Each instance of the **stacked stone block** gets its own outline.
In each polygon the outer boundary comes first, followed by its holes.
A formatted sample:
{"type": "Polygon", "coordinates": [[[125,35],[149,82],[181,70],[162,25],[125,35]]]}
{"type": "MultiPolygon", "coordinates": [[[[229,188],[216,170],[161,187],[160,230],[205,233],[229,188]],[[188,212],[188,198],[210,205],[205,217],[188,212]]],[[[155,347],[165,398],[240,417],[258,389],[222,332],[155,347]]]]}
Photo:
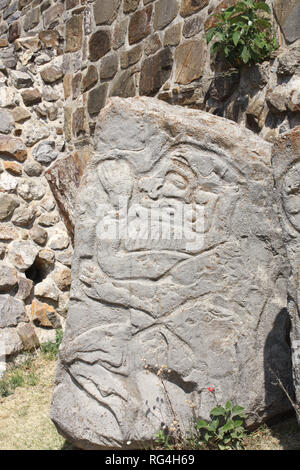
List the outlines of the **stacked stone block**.
{"type": "Polygon", "coordinates": [[[299,29],[295,30],[295,22],[299,24],[299,2],[295,1],[288,5],[282,0],[267,1],[272,6],[274,29],[278,36],[280,47],[271,60],[251,68],[244,66],[239,72],[211,58],[205,38],[206,31],[217,21],[214,14],[234,4],[236,0],[149,0],[114,0],[98,0],[80,4],[79,0],[66,3],[65,22],[65,72],[64,81],[66,105],[65,112],[65,132],[70,150],[87,143],[92,136],[98,114],[111,96],[131,97],[140,95],[153,96],[170,103],[201,109],[235,121],[262,135],[267,141],[273,141],[277,134],[293,127],[299,123],[299,97],[297,91],[299,87],[299,29]],[[288,71],[284,65],[287,60],[293,63],[288,71]],[[283,82],[284,86],[283,94],[280,87],[283,82]]]}
{"type": "Polygon", "coordinates": [[[63,29],[61,22],[64,5],[59,2],[20,1],[13,2],[1,1],[0,78],[0,289],[0,340],[9,358],[24,350],[28,350],[38,347],[40,343],[55,339],[55,329],[63,326],[67,308],[72,248],[69,235],[59,213],[58,208],[44,174],[49,165],[64,154],[65,144],[63,132],[63,29]]]}

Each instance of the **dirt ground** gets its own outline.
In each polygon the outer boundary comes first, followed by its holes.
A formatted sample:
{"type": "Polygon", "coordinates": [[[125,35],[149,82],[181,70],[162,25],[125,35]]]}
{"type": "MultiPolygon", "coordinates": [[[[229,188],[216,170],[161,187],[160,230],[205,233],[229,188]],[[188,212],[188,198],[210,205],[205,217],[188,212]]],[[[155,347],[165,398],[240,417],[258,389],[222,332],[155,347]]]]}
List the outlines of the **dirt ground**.
{"type": "Polygon", "coordinates": [[[54,378],[56,361],[49,361],[40,356],[29,367],[29,372],[24,365],[19,375],[24,377],[24,381],[22,385],[17,387],[12,395],[0,399],[0,450],[58,450],[62,449],[66,446],[65,439],[58,434],[55,427],[49,417],[49,409],[54,378]],[[32,380],[26,380],[27,377],[32,380]]]}
{"type": "MultiPolygon", "coordinates": [[[[49,411],[56,364],[55,359],[46,358],[41,354],[33,359],[29,360],[17,369],[13,369],[6,374],[6,382],[14,386],[13,392],[9,396],[0,397],[0,450],[71,450],[72,446],[66,442],[64,438],[59,435],[49,417],[49,411]]],[[[300,429],[295,418],[291,418],[271,427],[264,425],[246,437],[244,444],[246,450],[300,450],[300,429]]]]}

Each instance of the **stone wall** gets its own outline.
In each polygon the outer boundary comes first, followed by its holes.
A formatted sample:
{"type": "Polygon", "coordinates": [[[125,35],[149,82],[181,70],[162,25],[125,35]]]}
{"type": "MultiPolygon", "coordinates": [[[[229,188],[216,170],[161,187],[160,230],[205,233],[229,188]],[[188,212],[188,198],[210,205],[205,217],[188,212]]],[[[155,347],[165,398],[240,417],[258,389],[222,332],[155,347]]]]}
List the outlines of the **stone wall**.
{"type": "Polygon", "coordinates": [[[64,87],[66,104],[65,113],[65,135],[70,149],[85,145],[93,134],[97,116],[109,97],[113,96],[130,97],[138,95],[154,96],[169,103],[201,109],[235,121],[261,134],[267,141],[272,141],[278,133],[290,129],[299,123],[299,56],[299,1],[287,2],[283,0],[276,0],[267,2],[272,6],[274,29],[277,33],[280,46],[272,60],[251,68],[243,67],[240,71],[227,68],[211,59],[204,34],[214,21],[213,14],[232,4],[236,0],[155,0],[97,0],[81,6],[78,0],[66,2],[65,23],[65,66],[64,87]]]}
{"type": "Polygon", "coordinates": [[[59,24],[64,7],[62,2],[20,0],[16,1],[1,0],[0,5],[0,158],[0,222],[0,339],[5,341],[7,355],[11,356],[25,349],[36,347],[42,342],[55,339],[55,329],[63,325],[67,307],[72,251],[68,234],[44,174],[49,164],[64,154],[63,115],[63,27],[59,24]]]}
{"type": "Polygon", "coordinates": [[[274,25],[281,47],[270,62],[238,71],[225,68],[211,59],[205,39],[205,33],[213,21],[213,13],[231,4],[236,0],[0,0],[0,269],[1,313],[6,312],[0,325],[0,331],[9,346],[7,354],[12,355],[24,348],[30,348],[55,335],[54,328],[63,324],[67,309],[73,234],[75,219],[75,200],[82,173],[93,147],[94,130],[100,111],[111,96],[130,97],[140,95],[153,96],[170,103],[204,110],[233,120],[259,133],[270,142],[278,134],[299,124],[299,27],[299,0],[268,0],[274,11],[274,25]]]}

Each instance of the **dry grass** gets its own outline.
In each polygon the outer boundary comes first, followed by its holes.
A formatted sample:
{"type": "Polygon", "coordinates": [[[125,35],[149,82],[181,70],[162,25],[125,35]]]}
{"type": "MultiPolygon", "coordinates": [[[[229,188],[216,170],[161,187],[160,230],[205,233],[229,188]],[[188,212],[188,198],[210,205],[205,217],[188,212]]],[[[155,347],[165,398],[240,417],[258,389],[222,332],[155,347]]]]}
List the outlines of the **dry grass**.
{"type": "Polygon", "coordinates": [[[50,361],[40,354],[30,363],[8,372],[5,377],[9,379],[11,375],[17,372],[18,376],[23,378],[23,384],[17,387],[12,395],[4,398],[0,398],[0,450],[56,450],[68,448],[64,439],[57,432],[55,427],[48,416],[56,364],[55,360],[50,361]]]}
{"type": "MultiPolygon", "coordinates": [[[[40,354],[21,366],[6,373],[6,380],[17,379],[18,385],[12,394],[4,398],[0,398],[0,450],[67,450],[73,448],[57,432],[49,417],[49,411],[55,371],[56,360],[44,354],[40,354]]],[[[294,417],[272,427],[265,425],[248,436],[245,441],[245,450],[300,450],[300,429],[294,417]]]]}
{"type": "Polygon", "coordinates": [[[261,426],[258,430],[250,434],[245,441],[245,450],[300,450],[300,428],[295,417],[293,418],[287,419],[271,427],[265,425],[261,426]]]}

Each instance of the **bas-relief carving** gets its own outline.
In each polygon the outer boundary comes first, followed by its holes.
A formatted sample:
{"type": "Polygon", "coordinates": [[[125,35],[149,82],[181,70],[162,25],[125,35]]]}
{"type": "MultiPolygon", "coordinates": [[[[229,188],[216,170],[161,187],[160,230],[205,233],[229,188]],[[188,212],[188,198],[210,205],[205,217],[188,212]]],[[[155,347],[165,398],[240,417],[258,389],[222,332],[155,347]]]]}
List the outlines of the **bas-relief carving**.
{"type": "MultiPolygon", "coordinates": [[[[226,243],[233,249],[227,237],[227,227],[223,222],[226,212],[233,208],[238,196],[237,172],[222,160],[220,153],[209,152],[196,143],[179,143],[169,149],[147,176],[136,174],[134,168],[124,156],[122,160],[102,159],[97,166],[98,182],[102,200],[107,201],[111,209],[103,218],[97,221],[99,228],[96,244],[97,258],[91,263],[82,262],[80,278],[82,292],[92,300],[126,308],[115,323],[88,332],[91,351],[81,351],[82,358],[94,368],[94,360],[106,371],[101,381],[101,389],[93,392],[96,399],[104,401],[119,423],[118,413],[123,413],[121,405],[132,401],[132,385],[124,388],[124,376],[130,378],[130,362],[135,361],[134,370],[140,370],[132,382],[136,381],[135,404],[138,408],[147,401],[138,388],[140,381],[153,381],[143,370],[145,359],[150,368],[154,369],[156,364],[167,364],[173,375],[181,376],[183,388],[190,392],[197,392],[200,384],[205,388],[204,370],[207,366],[204,360],[199,372],[197,353],[197,331],[194,338],[190,330],[200,321],[212,321],[218,310],[221,318],[234,320],[230,306],[215,308],[212,303],[210,313],[203,309],[198,299],[205,298],[206,305],[213,301],[212,295],[226,286],[220,284],[217,289],[215,278],[219,269],[220,246],[226,243]],[[129,221],[129,233],[137,233],[140,237],[123,240],[107,240],[101,230],[112,226],[116,220],[120,223],[118,207],[121,194],[130,209],[130,204],[141,203],[146,207],[155,201],[158,209],[162,207],[171,207],[179,201],[188,204],[196,203],[204,208],[204,245],[199,249],[189,249],[186,240],[152,239],[141,237],[131,226],[139,222],[139,213],[129,221]],[[182,365],[178,357],[179,350],[185,358],[182,365]],[[123,337],[124,350],[118,349],[123,337]],[[117,338],[117,345],[114,349],[114,338],[117,338]],[[160,246],[167,243],[169,247],[160,246]],[[144,242],[146,246],[139,246],[144,242]]],[[[80,336],[76,344],[76,351],[80,350],[80,336]]],[[[86,380],[82,379],[82,387],[87,388],[86,380]]],[[[69,364],[73,359],[72,355],[67,360],[69,364]]]]}
{"type": "Polygon", "coordinates": [[[293,365],[294,387],[298,403],[300,399],[300,315],[299,311],[300,299],[300,148],[297,144],[297,136],[299,141],[300,128],[298,127],[278,139],[278,145],[275,145],[273,153],[273,166],[277,190],[278,204],[280,209],[281,221],[285,236],[287,253],[291,268],[290,270],[289,285],[288,308],[292,325],[291,334],[291,341],[293,365]]]}
{"type": "MultiPolygon", "coordinates": [[[[263,241],[245,236],[247,223],[254,224],[256,207],[250,200],[247,207],[248,213],[243,213],[245,197],[250,199],[249,180],[224,148],[176,136],[167,143],[143,172],[139,152],[115,149],[94,155],[79,217],[78,230],[82,234],[87,221],[87,234],[79,237],[72,292],[73,323],[81,314],[94,318],[76,335],[68,330],[60,356],[62,368],[69,374],[79,401],[90,406],[88,399],[96,400],[104,429],[90,439],[108,447],[123,445],[124,441],[147,442],[163,422],[169,424],[172,413],[159,378],[155,373],[156,367],[166,364],[170,372],[165,379],[165,385],[172,399],[172,407],[183,428],[188,429],[192,413],[186,401],[193,401],[204,417],[214,404],[206,389],[213,379],[219,383],[225,396],[238,392],[232,378],[239,373],[242,348],[255,348],[263,317],[283,300],[274,294],[281,269],[280,260],[275,260],[263,241]],[[174,206],[180,202],[190,207],[201,207],[204,213],[204,225],[191,220],[189,226],[201,243],[191,243],[188,232],[186,237],[144,237],[140,234],[156,224],[156,209],[162,227],[169,222],[174,206]],[[120,195],[128,210],[128,230],[130,235],[120,239],[105,237],[106,230],[121,224],[123,215],[119,210],[120,195]],[[151,220],[146,223],[140,211],[152,207],[151,220]],[[272,265],[272,280],[265,276],[264,267],[272,265]],[[93,241],[93,247],[82,243],[84,236],[93,241]],[[99,202],[106,204],[106,211],[98,210],[99,202]],[[248,334],[249,324],[255,333],[248,334]]],[[[172,228],[174,235],[178,221],[174,217],[172,228]]],[[[198,217],[195,210],[191,217],[198,217]]]]}
{"type": "Polygon", "coordinates": [[[283,205],[284,214],[287,220],[294,230],[300,234],[300,161],[295,161],[291,167],[287,169],[285,174],[282,175],[281,187],[282,207],[283,205]]]}

